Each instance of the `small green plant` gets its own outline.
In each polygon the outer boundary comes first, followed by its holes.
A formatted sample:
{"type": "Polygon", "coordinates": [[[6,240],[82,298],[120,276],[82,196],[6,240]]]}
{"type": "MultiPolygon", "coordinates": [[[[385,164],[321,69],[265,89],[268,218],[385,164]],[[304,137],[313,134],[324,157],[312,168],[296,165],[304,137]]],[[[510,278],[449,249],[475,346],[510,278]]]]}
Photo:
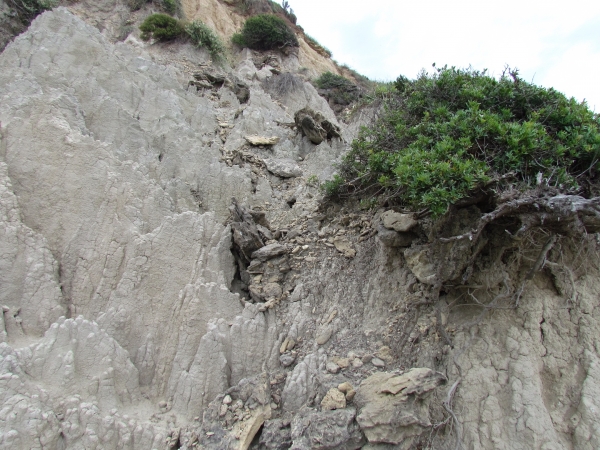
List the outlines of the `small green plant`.
{"type": "Polygon", "coordinates": [[[177,19],[174,18],[165,14],[152,14],[146,18],[139,28],[142,32],[141,37],[144,40],[154,39],[158,41],[167,41],[175,39],[184,34],[184,29],[177,19]]]}
{"type": "Polygon", "coordinates": [[[315,187],[319,187],[320,184],[318,176],[313,174],[314,175],[312,175],[308,177],[306,182],[308,186],[315,187]]]}
{"type": "Polygon", "coordinates": [[[209,27],[201,21],[197,20],[192,22],[185,27],[185,31],[189,36],[193,43],[199,47],[203,47],[207,49],[214,61],[222,59],[225,53],[225,47],[219,36],[209,27]]]}
{"type": "Polygon", "coordinates": [[[294,33],[282,18],[271,14],[261,14],[251,17],[246,20],[241,33],[235,34],[232,38],[232,42],[237,45],[242,47],[246,47],[257,50],[265,50],[280,49],[286,47],[298,47],[298,41],[294,33]]]}
{"type": "Polygon", "coordinates": [[[559,92],[530,84],[519,78],[517,70],[508,70],[499,80],[491,77],[484,72],[444,67],[437,69],[433,75],[422,73],[414,82],[400,76],[394,84],[394,92],[385,86],[387,99],[381,116],[373,126],[363,129],[340,166],[340,176],[325,184],[326,194],[337,195],[361,192],[367,195],[381,195],[411,208],[430,210],[434,217],[444,214],[449,206],[483,189],[492,181],[512,178],[513,186],[525,189],[537,185],[546,185],[563,192],[588,185],[600,171],[600,116],[589,110],[586,104],[569,99],[559,92]]]}
{"type": "Polygon", "coordinates": [[[177,0],[162,0],[162,4],[165,11],[171,15],[176,15],[179,11],[179,4],[177,0]]]}

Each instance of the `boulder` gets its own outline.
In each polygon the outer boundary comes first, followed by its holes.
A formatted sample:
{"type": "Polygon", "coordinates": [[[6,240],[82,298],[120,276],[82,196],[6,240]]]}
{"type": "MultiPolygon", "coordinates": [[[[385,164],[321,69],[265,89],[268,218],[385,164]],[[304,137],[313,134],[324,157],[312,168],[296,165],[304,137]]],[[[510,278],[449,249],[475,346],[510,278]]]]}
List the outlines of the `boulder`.
{"type": "Polygon", "coordinates": [[[429,405],[428,394],[440,385],[447,381],[444,375],[427,368],[414,368],[400,375],[384,372],[375,374],[364,380],[359,388],[354,400],[360,411],[357,421],[370,443],[383,443],[399,445],[403,448],[408,448],[414,439],[420,435],[431,426],[428,411],[429,405]]]}
{"type": "Polygon", "coordinates": [[[336,388],[331,388],[324,397],[321,402],[321,406],[322,410],[329,410],[344,409],[346,406],[346,401],[345,394],[336,388]]]}
{"type": "Polygon", "coordinates": [[[399,232],[407,232],[414,228],[418,223],[413,214],[403,214],[390,210],[383,213],[381,217],[383,224],[385,228],[399,232]]]}
{"type": "Polygon", "coordinates": [[[293,160],[289,159],[264,159],[265,167],[266,165],[268,171],[275,175],[279,176],[283,178],[289,178],[302,176],[303,173],[300,167],[293,160]]]}
{"type": "Polygon", "coordinates": [[[303,108],[295,113],[294,118],[296,125],[302,132],[313,144],[317,145],[328,139],[337,138],[341,137],[341,132],[339,126],[326,119],[322,114],[309,108],[303,108]]]}
{"type": "Polygon", "coordinates": [[[394,230],[386,228],[386,227],[380,224],[377,231],[379,240],[386,246],[395,248],[398,247],[409,247],[416,238],[416,234],[408,232],[398,232],[394,230]]]}

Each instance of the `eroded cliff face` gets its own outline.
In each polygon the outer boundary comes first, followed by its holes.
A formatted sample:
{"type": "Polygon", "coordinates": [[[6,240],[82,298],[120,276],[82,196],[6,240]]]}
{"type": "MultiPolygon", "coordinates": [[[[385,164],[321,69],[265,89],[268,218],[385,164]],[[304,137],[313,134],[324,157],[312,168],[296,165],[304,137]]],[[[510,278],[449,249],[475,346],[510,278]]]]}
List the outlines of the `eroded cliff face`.
{"type": "MultiPolygon", "coordinates": [[[[127,449],[200,448],[213,449],[366,449],[419,448],[594,449],[599,447],[598,243],[591,237],[577,242],[562,239],[551,264],[528,284],[518,308],[487,311],[468,299],[471,293],[481,302],[501,291],[503,282],[535,260],[538,249],[530,242],[479,257],[470,286],[463,294],[452,291],[430,302],[426,258],[415,243],[405,257],[405,249],[424,232],[412,221],[406,230],[381,213],[323,204],[314,180],[329,178],[361,124],[369,121],[369,109],[355,115],[346,123],[341,122],[312,86],[298,77],[291,90],[272,90],[267,80],[277,80],[270,63],[289,75],[300,69],[297,57],[243,52],[232,69],[208,66],[207,54],[142,44],[134,39],[112,45],[104,34],[64,8],[43,14],[0,55],[0,247],[0,303],[3,307],[0,325],[0,449],[127,449]],[[294,124],[294,114],[307,106],[342,133],[315,146],[294,124]],[[274,145],[250,145],[251,136],[266,138],[274,145]]],[[[219,2],[184,4],[187,14],[215,14],[215,29],[227,24],[219,2]]]]}

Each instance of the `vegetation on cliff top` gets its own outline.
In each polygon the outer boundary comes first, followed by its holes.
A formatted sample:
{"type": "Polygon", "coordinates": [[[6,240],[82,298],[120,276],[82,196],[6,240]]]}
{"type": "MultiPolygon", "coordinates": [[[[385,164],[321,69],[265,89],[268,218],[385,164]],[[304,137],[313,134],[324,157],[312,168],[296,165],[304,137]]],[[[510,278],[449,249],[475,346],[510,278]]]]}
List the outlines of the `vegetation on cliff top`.
{"type": "Polygon", "coordinates": [[[256,50],[265,50],[280,49],[286,47],[297,47],[299,44],[295,34],[281,17],[271,14],[260,14],[248,18],[244,24],[242,31],[233,36],[232,41],[237,45],[250,48],[256,50]]]}
{"type": "Polygon", "coordinates": [[[498,80],[476,69],[438,68],[432,75],[423,73],[415,80],[399,77],[379,119],[373,126],[363,129],[340,166],[339,175],[324,185],[328,195],[363,195],[383,197],[413,209],[429,209],[435,217],[443,214],[449,206],[501,180],[525,189],[538,185],[550,186],[563,192],[583,191],[600,169],[600,117],[583,104],[554,90],[536,86],[521,79],[517,71],[508,69],[498,80]]]}
{"type": "Polygon", "coordinates": [[[147,17],[139,27],[142,32],[141,37],[144,40],[154,39],[158,41],[167,41],[172,40],[180,36],[184,33],[184,29],[178,20],[168,15],[157,13],[158,14],[153,14],[147,17]]]}

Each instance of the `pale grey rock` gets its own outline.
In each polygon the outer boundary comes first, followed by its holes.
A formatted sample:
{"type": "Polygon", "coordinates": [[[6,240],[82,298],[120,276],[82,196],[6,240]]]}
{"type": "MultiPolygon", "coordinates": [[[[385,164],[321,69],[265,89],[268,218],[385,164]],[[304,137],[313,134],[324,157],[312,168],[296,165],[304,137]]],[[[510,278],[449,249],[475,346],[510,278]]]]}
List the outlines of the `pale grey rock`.
{"type": "Polygon", "coordinates": [[[373,358],[370,362],[376,367],[382,368],[385,367],[385,362],[382,360],[378,358],[373,358]]]}
{"type": "Polygon", "coordinates": [[[333,333],[333,328],[331,327],[325,327],[324,329],[320,331],[316,338],[316,343],[319,345],[323,345],[327,343],[331,337],[333,333]]]}
{"type": "Polygon", "coordinates": [[[16,350],[5,344],[0,344],[0,396],[4,411],[12,411],[0,417],[0,448],[84,448],[88,449],[117,448],[126,435],[131,449],[163,448],[167,424],[152,424],[133,417],[124,417],[116,412],[119,408],[144,405],[138,382],[138,373],[125,350],[94,323],[80,317],[76,319],[62,318],[52,326],[41,340],[35,344],[16,350]],[[52,386],[51,390],[44,389],[40,386],[52,386]]]}
{"type": "Polygon", "coordinates": [[[268,158],[263,160],[268,170],[275,175],[279,176],[283,178],[300,177],[303,173],[300,167],[293,160],[279,159],[272,159],[268,158]]]}
{"type": "Polygon", "coordinates": [[[331,411],[324,411],[320,412],[303,407],[293,419],[291,425],[291,436],[294,442],[289,450],[302,450],[306,449],[321,450],[353,450],[360,449],[365,443],[365,439],[355,421],[356,412],[353,408],[331,411]]]}
{"type": "Polygon", "coordinates": [[[298,355],[292,352],[282,354],[279,358],[280,362],[283,367],[288,367],[292,365],[296,360],[297,356],[298,355]]]}
{"type": "Polygon", "coordinates": [[[192,358],[185,361],[187,365],[177,370],[173,370],[168,389],[169,396],[173,398],[173,407],[191,417],[201,415],[202,411],[215,397],[251,374],[261,373],[264,368],[275,369],[279,364],[279,355],[277,341],[277,328],[271,314],[259,312],[259,306],[247,303],[241,315],[231,321],[231,325],[224,319],[213,320],[208,323],[208,331],[201,339],[192,358]]]}
{"type": "Polygon", "coordinates": [[[8,308],[2,316],[0,331],[4,336],[1,340],[16,339],[20,336],[31,335],[41,337],[53,322],[66,313],[65,302],[60,291],[58,271],[58,263],[54,258],[44,237],[23,224],[20,219],[21,213],[17,199],[12,190],[6,164],[0,161],[0,255],[0,305],[8,308]]]}
{"type": "MultiPolygon", "coordinates": [[[[527,287],[518,310],[503,310],[487,316],[475,327],[461,329],[470,320],[461,307],[441,316],[454,344],[452,349],[443,345],[428,305],[419,309],[420,318],[410,305],[424,300],[419,282],[434,284],[461,276],[471,258],[469,241],[405,252],[405,258],[369,241],[353,244],[358,253],[351,259],[317,247],[310,263],[290,254],[282,290],[292,292],[290,300],[264,313],[249,305],[243,310],[239,297],[229,291],[235,272],[228,221],[232,196],[247,205],[263,207],[274,228],[319,231],[305,220],[317,209],[319,193],[299,178],[283,180],[232,163],[230,156],[246,145],[245,135],[276,136],[280,141],[269,149],[252,148],[256,159],[296,160],[304,175],[329,180],[348,146],[341,138],[316,145],[287,126],[294,112],[309,106],[337,126],[335,115],[309,82],[274,101],[262,88],[260,78],[269,74],[250,63],[241,64],[238,78],[210,91],[186,90],[190,78],[176,60],[184,54],[194,66],[208,57],[186,45],[147,45],[130,36],[124,44],[110,44],[131,13],[122,2],[85,0],[68,6],[88,22],[102,24],[102,34],[61,8],[43,15],[0,56],[0,251],[0,305],[6,306],[0,316],[0,448],[117,449],[163,449],[166,443],[194,449],[206,405],[233,385],[267,370],[289,375],[281,392],[283,412],[292,421],[303,404],[316,406],[328,390],[343,380],[326,372],[326,354],[299,356],[298,365],[283,370],[279,359],[281,343],[287,335],[295,338],[298,356],[310,350],[330,311],[337,310],[336,339],[326,347],[345,355],[350,347],[372,353],[385,342],[405,342],[398,330],[416,322],[410,336],[420,339],[410,355],[394,344],[393,361],[377,351],[377,358],[400,365],[414,357],[419,367],[441,366],[455,382],[459,375],[453,361],[461,365],[461,380],[453,399],[464,448],[497,449],[596,449],[599,445],[598,281],[595,244],[579,243],[573,254],[585,254],[585,262],[568,277],[570,243],[560,242],[560,267],[546,266],[527,287]],[[297,203],[291,208],[284,202],[293,196],[297,203]],[[85,319],[58,319],[64,314],[85,319]]],[[[488,270],[477,259],[469,283],[495,295],[506,275],[513,279],[515,269],[499,258],[488,270]]],[[[346,118],[340,133],[348,143],[379,111],[369,106],[346,118]]],[[[445,231],[448,237],[469,228],[481,212],[469,207],[445,231]]],[[[291,446],[289,420],[273,427],[272,446],[291,446]]],[[[351,369],[354,359],[340,358],[357,387],[368,368],[351,369]]],[[[301,65],[296,55],[278,57],[282,68],[295,71],[301,65]]],[[[456,442],[441,431],[430,446],[454,448],[456,442]]],[[[243,421],[251,431],[262,419],[251,413],[243,421]]],[[[236,400],[224,415],[248,413],[236,400]]],[[[403,444],[369,444],[371,448],[397,448],[403,444]]],[[[268,239],[268,226],[262,225],[261,238],[268,239]]],[[[330,425],[340,437],[345,426],[330,425]]],[[[448,292],[442,304],[457,300],[448,292]]],[[[205,6],[220,5],[212,0],[201,0],[205,6]]],[[[335,221],[337,209],[326,212],[335,221]]]]}
{"type": "Polygon", "coordinates": [[[298,410],[304,405],[314,400],[317,395],[320,384],[319,375],[323,370],[326,363],[326,356],[312,353],[307,356],[295,366],[293,371],[287,378],[282,394],[283,410],[293,412],[298,410]]]}
{"type": "Polygon", "coordinates": [[[340,371],[340,366],[333,362],[328,362],[326,365],[326,369],[329,373],[336,374],[340,371]]]}

